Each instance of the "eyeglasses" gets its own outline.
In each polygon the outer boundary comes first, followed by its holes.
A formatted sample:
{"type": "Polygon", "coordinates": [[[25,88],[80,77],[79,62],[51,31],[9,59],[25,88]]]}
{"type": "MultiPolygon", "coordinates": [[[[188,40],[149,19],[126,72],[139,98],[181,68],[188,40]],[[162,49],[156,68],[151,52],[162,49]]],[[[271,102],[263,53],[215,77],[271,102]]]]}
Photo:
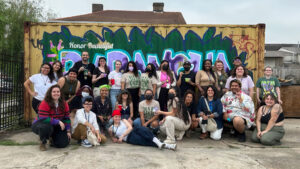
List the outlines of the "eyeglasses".
{"type": "Polygon", "coordinates": [[[44,69],[51,69],[48,67],[41,67],[44,69]]]}
{"type": "Polygon", "coordinates": [[[85,105],[92,106],[94,104],[91,103],[89,104],[83,104],[85,105]]]}

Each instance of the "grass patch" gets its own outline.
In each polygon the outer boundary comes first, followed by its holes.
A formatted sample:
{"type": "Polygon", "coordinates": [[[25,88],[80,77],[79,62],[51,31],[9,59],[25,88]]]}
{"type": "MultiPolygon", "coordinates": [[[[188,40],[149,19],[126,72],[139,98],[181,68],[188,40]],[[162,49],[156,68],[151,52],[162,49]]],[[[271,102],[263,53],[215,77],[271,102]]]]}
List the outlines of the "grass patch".
{"type": "Polygon", "coordinates": [[[33,145],[37,145],[40,143],[34,142],[30,142],[18,143],[12,140],[0,140],[0,145],[3,146],[26,146],[33,145]]]}

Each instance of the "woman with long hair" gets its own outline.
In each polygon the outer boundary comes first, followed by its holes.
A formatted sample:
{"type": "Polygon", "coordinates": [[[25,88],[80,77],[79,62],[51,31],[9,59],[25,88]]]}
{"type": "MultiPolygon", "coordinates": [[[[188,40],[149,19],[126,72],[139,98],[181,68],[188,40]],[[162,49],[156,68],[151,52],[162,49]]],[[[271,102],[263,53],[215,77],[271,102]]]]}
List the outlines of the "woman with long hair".
{"type": "Polygon", "coordinates": [[[167,60],[163,60],[161,63],[159,70],[157,72],[158,81],[157,85],[157,89],[158,101],[160,105],[160,109],[163,111],[168,111],[166,99],[167,101],[168,99],[168,92],[171,87],[175,87],[176,85],[176,80],[174,72],[170,70],[170,66],[168,61],[167,60]]]}
{"type": "Polygon", "coordinates": [[[115,109],[119,109],[121,113],[121,119],[125,119],[132,123],[133,117],[133,106],[132,99],[130,93],[126,90],[122,90],[120,94],[119,94],[117,98],[117,102],[115,108],[115,109]]]}
{"type": "Polygon", "coordinates": [[[212,85],[216,86],[218,89],[218,80],[213,71],[212,66],[212,61],[208,59],[204,60],[204,61],[202,65],[202,69],[204,70],[199,70],[196,75],[196,83],[201,95],[203,96],[205,91],[207,87],[207,86],[212,85]]]}
{"type": "Polygon", "coordinates": [[[242,89],[241,87],[242,92],[243,92],[248,95],[252,98],[253,96],[254,88],[254,84],[251,78],[248,74],[247,70],[242,66],[238,66],[233,70],[233,74],[228,78],[225,86],[227,90],[230,88],[230,82],[234,79],[236,79],[240,81],[242,85],[242,89]]]}
{"type": "Polygon", "coordinates": [[[220,89],[218,93],[220,99],[226,92],[226,90],[225,85],[228,78],[227,74],[224,69],[224,65],[222,61],[220,60],[216,60],[213,68],[215,74],[215,78],[216,76],[218,80],[218,85],[219,89],[220,89]]]}
{"type": "Polygon", "coordinates": [[[272,93],[270,93],[265,95],[263,101],[264,101],[266,105],[261,106],[258,111],[257,113],[256,124],[256,128],[252,135],[252,141],[266,145],[277,145],[281,144],[280,141],[283,137],[285,133],[284,126],[283,128],[284,120],[284,115],[282,107],[280,104],[278,104],[276,96],[272,93]]]}
{"type": "Polygon", "coordinates": [[[51,138],[51,145],[58,148],[63,148],[68,145],[71,138],[70,122],[69,115],[69,107],[62,97],[61,90],[59,85],[53,85],[47,91],[44,99],[41,103],[38,109],[38,114],[32,125],[33,132],[39,135],[41,141],[40,148],[41,151],[46,151],[46,146],[47,140],[51,138]]]}
{"type": "Polygon", "coordinates": [[[115,107],[116,103],[117,97],[121,90],[121,86],[122,72],[120,70],[122,66],[122,62],[120,60],[116,60],[115,63],[115,70],[109,73],[108,77],[109,81],[110,86],[111,84],[110,95],[111,103],[113,108],[115,107]]]}
{"type": "Polygon", "coordinates": [[[168,92],[168,100],[167,104],[168,108],[168,111],[157,111],[158,116],[159,115],[165,115],[164,119],[160,122],[161,126],[160,125],[160,130],[168,136],[164,142],[165,143],[172,144],[176,144],[176,140],[182,140],[183,137],[185,133],[185,131],[189,129],[191,124],[191,118],[187,108],[185,104],[180,101],[178,97],[179,93],[177,88],[171,88],[168,92]]]}
{"type": "Polygon", "coordinates": [[[106,63],[106,58],[102,57],[100,57],[98,61],[98,67],[94,69],[92,78],[92,82],[94,85],[93,93],[94,97],[96,97],[100,95],[100,91],[99,87],[101,86],[109,83],[108,78],[108,76],[110,72],[108,67],[106,63]]]}
{"type": "Polygon", "coordinates": [[[222,133],[223,129],[223,106],[218,96],[217,90],[214,86],[210,85],[211,86],[208,86],[205,92],[203,97],[200,99],[198,104],[197,111],[199,114],[200,118],[198,118],[199,123],[202,130],[202,134],[200,135],[200,139],[204,139],[208,137],[207,124],[207,120],[210,118],[215,120],[217,124],[217,129],[214,131],[210,131],[210,137],[214,140],[220,140],[221,138],[222,133]]]}
{"type": "Polygon", "coordinates": [[[91,88],[87,85],[82,86],[76,93],[75,96],[71,101],[69,104],[70,111],[71,111],[83,108],[82,102],[84,97],[90,96],[93,97],[93,92],[91,88]]]}
{"type": "Polygon", "coordinates": [[[155,97],[156,92],[156,88],[158,80],[157,79],[157,75],[155,66],[151,63],[150,63],[146,66],[145,73],[142,73],[141,77],[140,94],[141,94],[140,101],[146,100],[145,99],[144,94],[147,89],[151,89],[153,92],[155,97]]]}
{"type": "Polygon", "coordinates": [[[41,102],[44,98],[47,91],[51,86],[56,84],[55,78],[53,73],[52,66],[48,63],[43,63],[40,68],[40,73],[32,75],[31,77],[24,82],[24,86],[27,92],[33,97],[32,100],[32,106],[35,112],[38,113],[38,107],[41,102]],[[34,89],[34,91],[31,90],[31,85],[33,85],[34,89]]]}
{"type": "Polygon", "coordinates": [[[186,132],[186,136],[189,137],[190,137],[190,131],[196,129],[198,127],[199,123],[197,119],[198,114],[197,113],[196,106],[194,102],[195,98],[195,95],[193,91],[189,90],[187,90],[184,94],[183,98],[183,102],[187,108],[188,111],[191,117],[191,121],[192,120],[190,129],[187,131],[186,132]]]}
{"type": "Polygon", "coordinates": [[[62,63],[59,61],[57,60],[53,62],[52,65],[54,75],[56,83],[63,75],[63,71],[62,73],[63,68],[62,63]]]}
{"type": "Polygon", "coordinates": [[[125,119],[121,120],[121,114],[119,110],[114,110],[114,111],[112,115],[113,120],[113,124],[109,129],[109,133],[111,138],[114,143],[122,143],[123,141],[133,145],[150,146],[157,147],[160,149],[164,148],[174,150],[175,152],[176,148],[176,144],[171,145],[171,144],[162,143],[158,138],[154,136],[152,132],[147,128],[146,127],[138,126],[133,128],[131,124],[125,119]]]}
{"type": "Polygon", "coordinates": [[[132,98],[133,106],[133,117],[136,118],[137,118],[139,114],[138,112],[139,96],[140,80],[137,67],[135,63],[136,62],[130,61],[127,65],[125,71],[125,72],[122,76],[121,85],[122,85],[121,89],[124,90],[124,89],[128,90],[128,91],[133,99],[132,98]]]}

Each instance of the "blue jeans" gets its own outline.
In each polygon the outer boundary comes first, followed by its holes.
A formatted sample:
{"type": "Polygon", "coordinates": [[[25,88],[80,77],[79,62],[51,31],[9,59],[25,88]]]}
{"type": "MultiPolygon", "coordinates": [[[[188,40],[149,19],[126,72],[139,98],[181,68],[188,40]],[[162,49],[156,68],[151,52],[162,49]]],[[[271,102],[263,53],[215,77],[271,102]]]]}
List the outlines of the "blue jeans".
{"type": "Polygon", "coordinates": [[[119,89],[111,89],[110,92],[110,97],[112,105],[113,111],[115,109],[116,101],[117,101],[117,97],[121,90],[119,89]]]}

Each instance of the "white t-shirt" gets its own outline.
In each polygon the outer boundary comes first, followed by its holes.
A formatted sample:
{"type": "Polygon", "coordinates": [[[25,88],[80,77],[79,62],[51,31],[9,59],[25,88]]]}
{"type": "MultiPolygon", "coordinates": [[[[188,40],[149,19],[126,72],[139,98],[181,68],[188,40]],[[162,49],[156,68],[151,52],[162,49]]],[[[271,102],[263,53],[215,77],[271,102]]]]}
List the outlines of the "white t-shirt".
{"type": "Polygon", "coordinates": [[[121,89],[121,83],[122,73],[120,72],[113,71],[109,73],[108,78],[109,80],[113,79],[115,80],[115,84],[111,86],[113,87],[110,89],[121,89]]]}
{"type": "Polygon", "coordinates": [[[47,91],[51,86],[56,84],[57,83],[54,79],[51,84],[49,77],[40,73],[38,74],[33,75],[28,79],[33,83],[34,87],[34,91],[38,93],[38,95],[34,97],[36,99],[42,101],[44,98],[47,91]]]}
{"type": "MultiPolygon", "coordinates": [[[[80,124],[85,124],[86,120],[87,121],[93,126],[95,130],[99,130],[99,127],[97,122],[97,118],[94,112],[90,111],[91,112],[86,112],[85,113],[84,108],[77,110],[76,114],[72,128],[72,132],[73,134],[75,130],[79,123],[80,124]]],[[[87,130],[89,129],[87,126],[87,130]]]]}

